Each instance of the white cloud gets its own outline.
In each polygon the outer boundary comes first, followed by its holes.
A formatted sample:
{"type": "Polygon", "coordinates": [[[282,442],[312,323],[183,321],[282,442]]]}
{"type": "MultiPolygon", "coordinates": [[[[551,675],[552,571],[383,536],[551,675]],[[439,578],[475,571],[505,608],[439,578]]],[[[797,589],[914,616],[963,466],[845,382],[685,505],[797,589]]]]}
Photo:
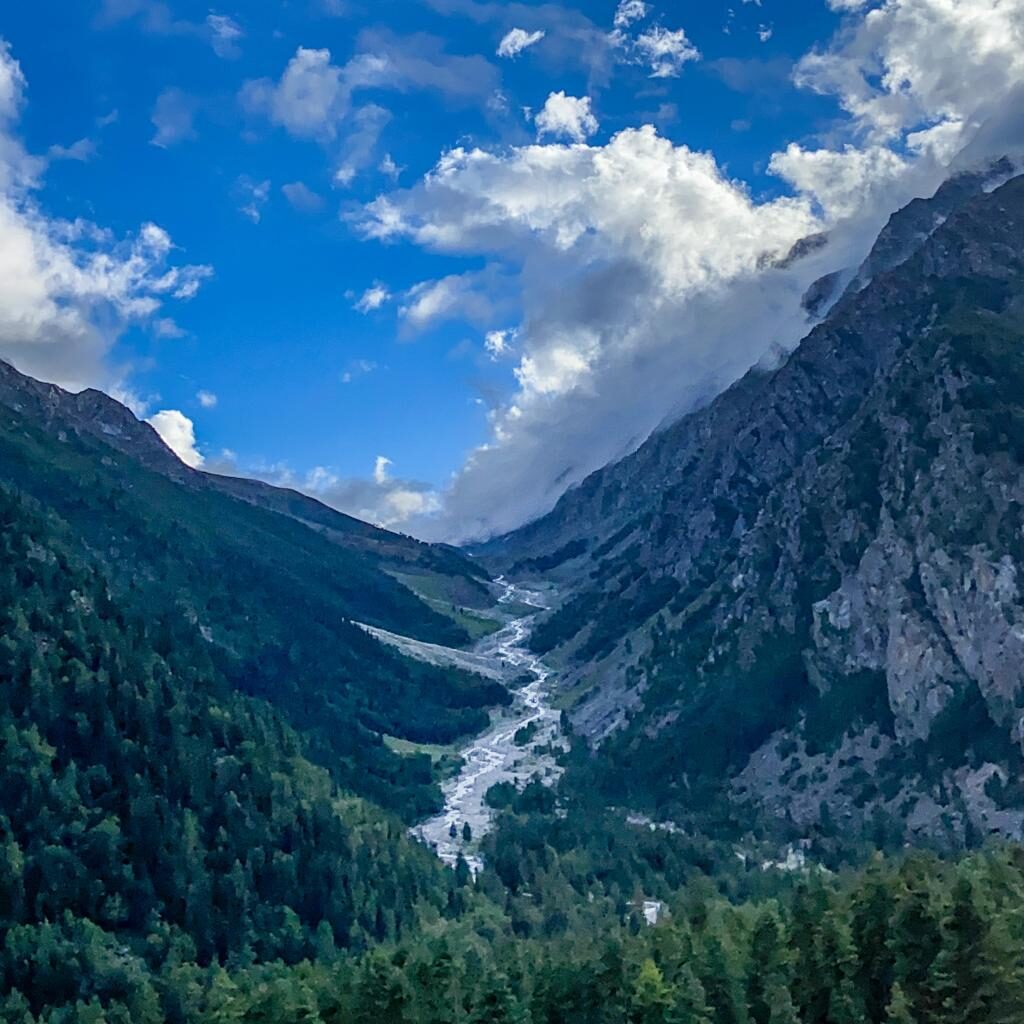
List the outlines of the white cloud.
{"type": "Polygon", "coordinates": [[[175,247],[166,231],[153,224],[144,224],[136,235],[121,239],[84,219],[71,222],[49,217],[35,197],[46,163],[28,154],[16,134],[18,118],[24,105],[25,79],[7,44],[0,39],[0,356],[28,374],[75,389],[95,385],[113,392],[128,368],[108,366],[108,354],[120,331],[128,324],[150,321],[159,334],[163,306],[168,300],[191,298],[211,272],[209,267],[171,265],[175,247]]]}
{"type": "Polygon", "coordinates": [[[398,165],[393,158],[390,153],[386,153],[378,166],[380,173],[389,178],[394,182],[398,180],[404,168],[398,165]]]}
{"type": "Polygon", "coordinates": [[[194,139],[196,135],[194,125],[195,101],[180,89],[170,88],[163,91],[158,97],[150,119],[157,131],[150,143],[163,149],[184,141],[194,139]]]}
{"type": "Polygon", "coordinates": [[[186,332],[179,326],[173,318],[167,317],[163,317],[152,320],[151,327],[153,332],[158,338],[165,339],[178,339],[186,336],[186,332]]]}
{"type": "MultiPolygon", "coordinates": [[[[410,521],[424,521],[438,514],[441,508],[441,496],[427,483],[393,477],[390,471],[392,461],[384,456],[377,456],[369,477],[343,477],[328,467],[318,466],[304,474],[298,474],[286,465],[245,467],[245,475],[254,476],[276,485],[299,490],[344,513],[385,528],[401,529],[410,521]]],[[[217,473],[237,474],[241,471],[232,453],[225,453],[215,462],[206,464],[217,473]]]]}
{"type": "Polygon", "coordinates": [[[168,447],[186,465],[192,468],[200,468],[206,461],[197,448],[193,422],[179,410],[168,409],[160,411],[148,418],[147,422],[154,428],[168,447]]]}
{"type": "Polygon", "coordinates": [[[386,285],[378,281],[366,290],[354,305],[355,309],[364,315],[379,309],[391,300],[392,296],[386,285]]]}
{"type": "Polygon", "coordinates": [[[388,482],[388,466],[392,465],[392,460],[384,456],[378,455],[375,461],[374,471],[373,475],[375,483],[382,486],[388,482]]]}
{"type": "Polygon", "coordinates": [[[269,78],[246,81],[239,93],[240,103],[249,113],[263,115],[295,136],[327,142],[336,138],[342,122],[349,116],[356,91],[367,89],[386,89],[404,92],[423,89],[438,92],[457,104],[484,103],[499,85],[498,72],[486,59],[447,54],[442,40],[422,33],[401,37],[383,30],[365,30],[359,37],[360,50],[344,65],[333,64],[330,50],[299,47],[277,82],[269,78]]]}
{"type": "Polygon", "coordinates": [[[567,138],[575,142],[581,142],[598,131],[599,124],[591,109],[591,101],[589,97],[580,98],[569,96],[563,91],[550,93],[544,106],[535,118],[539,138],[549,135],[567,138]]]}
{"type": "MultiPolygon", "coordinates": [[[[404,239],[431,251],[481,261],[514,289],[515,346],[507,344],[508,306],[480,323],[488,355],[513,358],[516,383],[502,399],[489,395],[490,433],[442,494],[443,509],[408,520],[406,528],[425,536],[460,540],[509,529],[550,508],[562,493],[593,470],[637,447],[654,430],[716,394],[756,363],[771,365],[797,344],[809,327],[800,300],[808,285],[826,273],[856,267],[891,212],[917,195],[928,195],[954,169],[1010,153],[1024,157],[1024,0],[887,0],[860,8],[845,4],[849,15],[836,39],[799,62],[798,83],[835,96],[844,112],[815,145],[794,142],[771,157],[770,169],[792,190],[790,196],[765,201],[725,174],[712,155],[674,145],[651,128],[623,130],[603,146],[587,145],[582,132],[561,131],[577,145],[539,144],[496,150],[454,148],[414,187],[383,195],[365,208],[358,224],[366,236],[386,241],[404,239]],[[819,230],[828,232],[827,244],[793,263],[778,264],[797,240],[819,230]]],[[[607,36],[620,59],[641,64],[660,76],[676,72],[693,45],[667,30],[625,26],[607,36]]]]}
{"type": "MultiPolygon", "coordinates": [[[[806,199],[782,199],[760,204],[722,174],[711,156],[673,145],[650,128],[619,133],[605,147],[533,145],[511,151],[455,150],[447,154],[418,187],[371,204],[363,228],[373,236],[408,239],[443,253],[486,256],[518,268],[522,317],[516,336],[516,390],[492,415],[493,438],[474,454],[445,495],[445,513],[411,525],[425,534],[464,538],[515,525],[549,506],[564,488],[641,441],[665,417],[732,381],[776,342],[791,344],[803,321],[798,299],[816,272],[813,267],[762,279],[763,256],[785,253],[796,240],[820,226],[806,199]]],[[[512,335],[499,328],[490,331],[484,345],[492,356],[507,354],[512,335]]]]}
{"type": "Polygon", "coordinates": [[[493,330],[486,333],[485,338],[485,349],[492,359],[498,359],[508,355],[512,344],[517,336],[518,332],[515,328],[500,330],[493,330]]]}
{"type": "Polygon", "coordinates": [[[439,279],[420,282],[404,293],[399,315],[410,331],[416,333],[428,330],[446,321],[464,320],[477,325],[483,325],[493,318],[501,303],[501,293],[505,284],[494,270],[452,275],[439,279]]]}
{"type": "Polygon", "coordinates": [[[136,21],[143,32],[160,36],[191,38],[209,44],[218,57],[235,60],[241,53],[238,43],[246,35],[234,19],[211,11],[203,21],[193,21],[175,16],[169,5],[161,0],[102,0],[95,24],[101,28],[108,28],[119,23],[132,20],[136,21]]]}
{"type": "Polygon", "coordinates": [[[335,184],[342,187],[348,187],[360,172],[373,165],[380,137],[392,117],[391,113],[383,107],[371,103],[356,111],[352,117],[352,128],[342,144],[342,161],[335,172],[334,179],[335,184]]]}
{"type": "Polygon", "coordinates": [[[9,123],[16,121],[22,110],[27,83],[19,62],[11,55],[10,46],[5,40],[0,42],[0,122],[9,123]]]}
{"type": "Polygon", "coordinates": [[[661,26],[655,26],[637,36],[634,43],[634,50],[640,60],[650,68],[650,77],[655,78],[677,77],[685,64],[700,59],[700,52],[689,40],[684,30],[668,30],[661,26]]]}
{"type": "Polygon", "coordinates": [[[48,156],[53,160],[67,160],[79,162],[88,162],[97,154],[97,145],[92,139],[82,138],[67,146],[56,144],[51,146],[48,151],[48,156]]]}
{"type": "Polygon", "coordinates": [[[341,67],[332,64],[330,50],[299,47],[277,83],[264,79],[246,82],[241,93],[242,104],[251,111],[263,113],[274,123],[283,127],[293,135],[310,138],[335,135],[339,121],[348,113],[351,97],[351,85],[341,67]]]}
{"type": "Polygon", "coordinates": [[[207,390],[201,390],[197,393],[196,398],[202,408],[207,409],[211,409],[216,407],[218,403],[218,395],[207,390]]]}
{"type": "Polygon", "coordinates": [[[496,52],[499,57],[508,58],[513,58],[528,48],[541,41],[545,35],[544,29],[528,32],[521,28],[516,27],[507,32],[501,40],[496,52]]]}
{"type": "Polygon", "coordinates": [[[892,140],[905,131],[941,121],[967,125],[981,114],[990,113],[1024,77],[1024,5],[1018,0],[890,0],[867,12],[830,48],[810,54],[797,67],[797,81],[820,92],[835,94],[861,130],[880,141],[892,140]]]}
{"type": "Polygon", "coordinates": [[[303,213],[315,213],[323,208],[324,202],[322,197],[300,181],[283,184],[281,190],[289,204],[296,210],[303,213]]]}
{"type": "Polygon", "coordinates": [[[238,44],[245,34],[239,25],[230,17],[210,12],[206,19],[206,24],[210,34],[211,45],[217,56],[227,59],[234,59],[240,56],[241,52],[238,44]]]}
{"type": "Polygon", "coordinates": [[[788,181],[798,191],[814,198],[828,220],[838,220],[855,214],[876,196],[882,198],[907,174],[908,164],[906,159],[885,146],[871,146],[861,149],[849,144],[841,150],[807,150],[794,143],[772,157],[768,170],[788,181]]]}
{"type": "MultiPolygon", "coordinates": [[[[474,452],[443,495],[443,510],[408,526],[423,536],[465,539],[511,528],[551,507],[559,495],[596,468],[631,451],[655,429],[724,389],[752,365],[776,360],[794,347],[809,328],[799,300],[810,283],[827,272],[856,267],[890,213],[916,195],[928,195],[954,169],[1009,154],[1024,156],[1024,0],[891,0],[852,19],[831,45],[800,62],[801,83],[836,95],[848,115],[833,126],[828,145],[791,144],[773,155],[769,168],[792,188],[792,196],[764,202],[722,172],[712,155],[673,145],[650,128],[619,132],[604,146],[531,145],[498,152],[462,148],[449,151],[416,187],[381,197],[366,208],[362,228],[371,237],[409,240],[432,251],[489,260],[516,274],[519,312],[514,389],[491,412],[491,437],[474,452]],[[802,236],[827,230],[827,245],[783,267],[778,260],[802,236]]],[[[491,354],[505,350],[502,327],[488,324],[491,354]]]]}
{"type": "Polygon", "coordinates": [[[254,224],[259,224],[262,218],[262,211],[269,199],[271,184],[269,180],[255,181],[244,174],[236,181],[235,190],[239,198],[239,211],[254,224]]]}
{"type": "Polygon", "coordinates": [[[624,29],[633,23],[646,17],[650,10],[649,5],[641,0],[621,0],[614,16],[614,26],[618,29],[624,29]]]}
{"type": "MultiPolygon", "coordinates": [[[[702,56],[683,29],[670,30],[657,23],[638,31],[632,27],[634,22],[644,19],[651,11],[650,5],[634,0],[623,0],[616,12],[613,29],[607,36],[607,43],[620,62],[647,67],[651,78],[664,78],[677,77],[686,63],[699,60],[702,56]]],[[[735,12],[730,11],[728,16],[733,17],[735,12]]]]}

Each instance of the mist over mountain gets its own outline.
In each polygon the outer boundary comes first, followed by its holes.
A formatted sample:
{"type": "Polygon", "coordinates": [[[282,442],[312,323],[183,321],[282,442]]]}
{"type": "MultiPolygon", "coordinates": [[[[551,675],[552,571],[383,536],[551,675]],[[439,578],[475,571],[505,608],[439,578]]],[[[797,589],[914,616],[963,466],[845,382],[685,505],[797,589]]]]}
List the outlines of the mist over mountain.
{"type": "Polygon", "coordinates": [[[914,202],[894,216],[832,311],[777,371],[753,371],[704,410],[655,435],[633,455],[597,473],[563,498],[550,515],[479,550],[482,557],[507,572],[540,572],[565,584],[566,599],[533,633],[534,650],[561,652],[575,726],[603,749],[610,784],[663,807],[686,802],[694,787],[726,788],[731,799],[756,802],[800,825],[816,823],[824,813],[854,829],[886,819],[888,828],[936,836],[994,832],[1020,838],[1024,819],[1014,785],[1020,770],[1021,605],[1019,592],[1021,465],[1017,437],[1024,179],[1004,160],[982,173],[953,177],[930,200],[914,202]]]}

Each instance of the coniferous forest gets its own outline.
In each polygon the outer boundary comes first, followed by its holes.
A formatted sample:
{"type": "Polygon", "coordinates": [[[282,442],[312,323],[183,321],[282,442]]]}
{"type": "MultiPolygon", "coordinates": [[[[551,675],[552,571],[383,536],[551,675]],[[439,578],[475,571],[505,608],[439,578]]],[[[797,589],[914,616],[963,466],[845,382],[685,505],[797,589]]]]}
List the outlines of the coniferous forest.
{"type": "MultiPolygon", "coordinates": [[[[997,847],[951,862],[926,853],[879,854],[859,868],[844,867],[842,847],[824,834],[813,853],[835,864],[793,874],[741,864],[728,843],[627,829],[587,807],[583,789],[568,813],[549,788],[534,782],[521,793],[495,794],[500,826],[484,843],[490,868],[474,878],[463,860],[450,871],[407,835],[402,821],[341,789],[328,770],[308,759],[307,742],[268,703],[232,689],[189,620],[171,610],[145,618],[122,609],[102,573],[83,556],[65,522],[7,488],[0,495],[2,857],[0,861],[1,1019],[7,1022],[446,1022],[677,1022],[681,1024],[905,1024],[1016,1021],[1024,1001],[1024,851],[997,847]],[[644,917],[644,899],[657,895],[657,924],[644,917]]],[[[585,778],[586,759],[575,756],[567,782],[585,778]]]]}

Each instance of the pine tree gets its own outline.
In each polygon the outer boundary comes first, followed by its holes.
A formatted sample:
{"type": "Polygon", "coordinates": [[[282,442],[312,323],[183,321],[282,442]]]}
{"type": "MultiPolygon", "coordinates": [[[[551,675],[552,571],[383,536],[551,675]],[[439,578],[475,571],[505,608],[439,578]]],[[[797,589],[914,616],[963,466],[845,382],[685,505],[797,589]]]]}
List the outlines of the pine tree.
{"type": "Polygon", "coordinates": [[[747,988],[747,1004],[751,1019],[756,1024],[770,1024],[773,1013],[773,1006],[779,1003],[784,990],[788,996],[790,981],[790,961],[782,924],[774,905],[767,905],[760,913],[754,925],[751,941],[747,988]]]}
{"type": "Polygon", "coordinates": [[[527,1024],[529,1015],[514,994],[506,976],[492,974],[488,978],[474,1002],[473,1007],[468,1017],[468,1024],[527,1024]]]}
{"type": "Polygon", "coordinates": [[[916,856],[909,859],[901,868],[895,892],[895,907],[890,925],[889,944],[893,959],[894,981],[899,983],[916,1015],[930,1023],[940,1017],[942,997],[939,988],[941,980],[936,974],[936,961],[943,947],[945,938],[942,927],[941,912],[935,892],[935,871],[931,858],[916,856]]]}
{"type": "Polygon", "coordinates": [[[910,1003],[901,985],[897,981],[893,986],[891,998],[886,1008],[885,1024],[919,1024],[912,1011],[910,1003]]]}
{"type": "Polygon", "coordinates": [[[941,1015],[938,1019],[944,1024],[999,1024],[1016,1020],[1021,1006],[1022,988],[1020,950],[1010,939],[1005,924],[996,920],[991,908],[982,905],[977,887],[966,870],[961,869],[953,889],[952,904],[945,923],[945,941],[933,969],[933,984],[941,1000],[941,1015]]]}
{"type": "Polygon", "coordinates": [[[863,1024],[863,1005],[856,988],[857,958],[848,924],[842,907],[833,907],[826,916],[822,926],[822,961],[830,966],[829,981],[828,1024],[863,1024]]]}
{"type": "Polygon", "coordinates": [[[703,942],[704,948],[700,972],[700,979],[706,993],[709,1004],[712,1008],[714,1024],[747,1024],[746,1002],[736,958],[717,924],[711,924],[703,942]]]}
{"type": "Polygon", "coordinates": [[[858,966],[855,985],[864,998],[865,1015],[870,1022],[882,1020],[892,984],[893,974],[893,956],[889,941],[889,919],[892,908],[892,891],[891,878],[884,869],[882,858],[879,854],[869,867],[851,900],[851,932],[857,952],[858,966]]]}
{"type": "Polygon", "coordinates": [[[673,993],[653,959],[648,958],[643,961],[633,982],[629,1005],[629,1018],[632,1024],[668,1024],[675,1001],[673,993]]]}
{"type": "Polygon", "coordinates": [[[671,1012],[671,1018],[674,1024],[711,1024],[712,1018],[711,1009],[708,1004],[705,989],[690,965],[685,963],[678,969],[674,1002],[671,1012]]]}

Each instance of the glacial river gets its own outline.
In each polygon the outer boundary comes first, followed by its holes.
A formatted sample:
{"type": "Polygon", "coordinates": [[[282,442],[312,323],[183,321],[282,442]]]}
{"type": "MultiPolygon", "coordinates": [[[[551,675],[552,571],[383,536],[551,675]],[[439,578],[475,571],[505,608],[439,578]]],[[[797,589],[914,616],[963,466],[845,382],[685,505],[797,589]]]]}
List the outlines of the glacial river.
{"type": "Polygon", "coordinates": [[[500,576],[496,581],[502,589],[498,605],[510,610],[506,624],[497,632],[477,643],[473,652],[509,672],[512,677],[529,677],[529,681],[514,691],[514,704],[493,714],[490,728],[459,752],[464,762],[458,774],[443,784],[444,811],[414,828],[413,834],[432,848],[442,860],[453,866],[461,852],[475,874],[484,866],[477,852],[477,841],[491,828],[492,814],[484,799],[489,787],[506,780],[523,784],[538,772],[546,782],[555,782],[560,772],[551,754],[534,752],[536,746],[545,747],[560,740],[559,712],[551,706],[549,681],[553,672],[526,647],[535,616],[547,606],[544,593],[510,583],[500,576]],[[528,744],[519,747],[514,740],[517,730],[535,723],[536,733],[528,744]],[[473,836],[469,843],[463,840],[462,829],[468,822],[473,836]],[[534,609],[523,615],[523,607],[534,609]],[[457,835],[450,836],[454,824],[457,835]]]}

